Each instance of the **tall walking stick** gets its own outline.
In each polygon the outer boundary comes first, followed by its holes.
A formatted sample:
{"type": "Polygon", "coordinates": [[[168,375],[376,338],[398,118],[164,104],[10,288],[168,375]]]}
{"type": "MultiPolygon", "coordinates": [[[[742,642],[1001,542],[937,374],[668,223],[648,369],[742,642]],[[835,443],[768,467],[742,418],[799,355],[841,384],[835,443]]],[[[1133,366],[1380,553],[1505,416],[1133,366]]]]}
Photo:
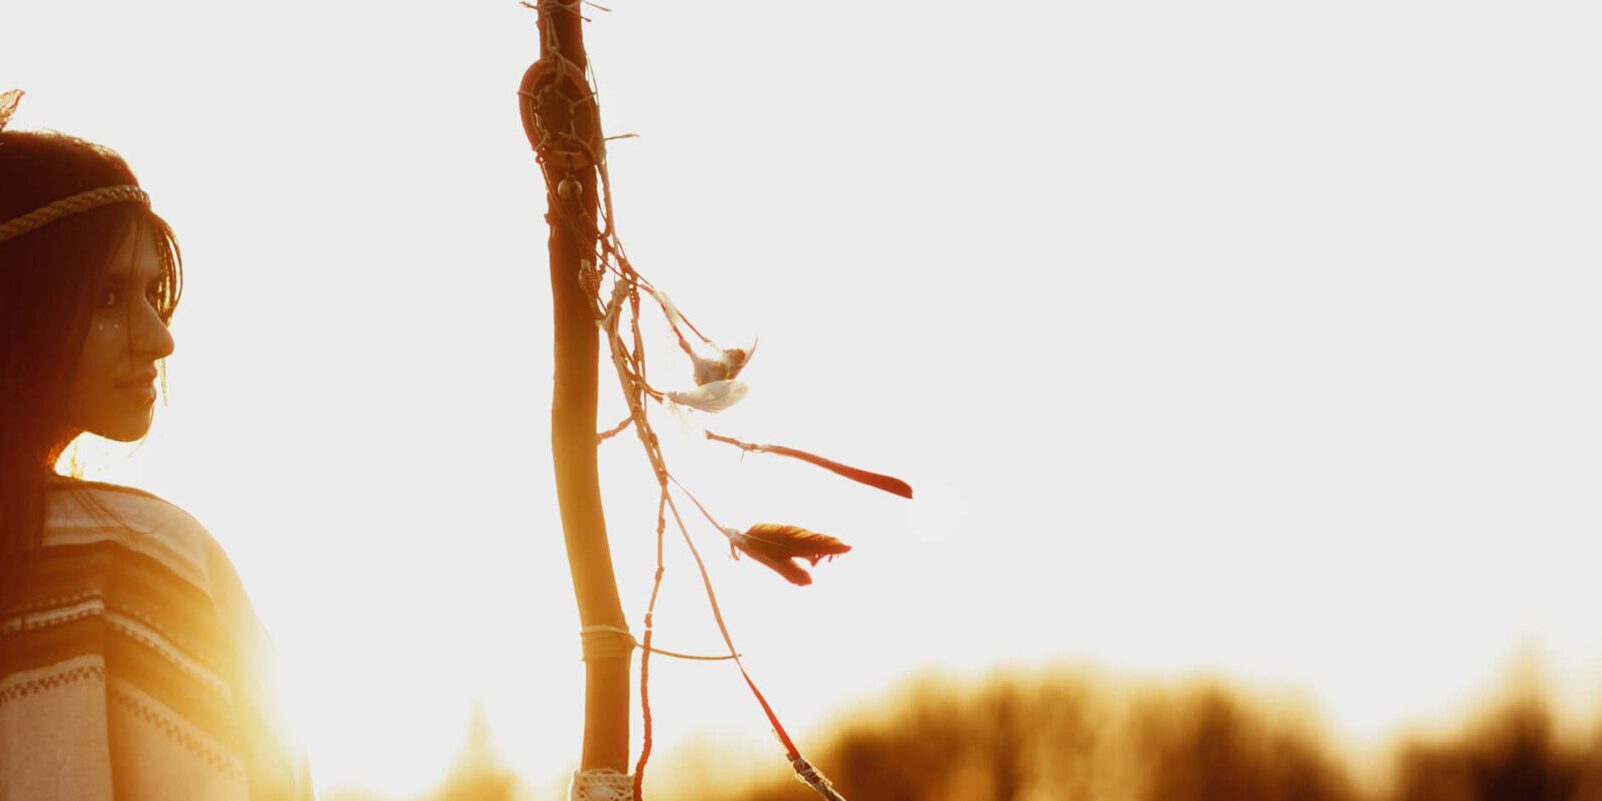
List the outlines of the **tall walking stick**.
{"type": "MultiPolygon", "coordinates": [[[[647,411],[652,403],[708,413],[719,412],[744,398],[747,387],[737,378],[756,348],[721,348],[704,334],[659,290],[632,267],[617,234],[596,97],[587,75],[578,0],[541,0],[527,5],[537,11],[541,58],[524,74],[518,97],[524,129],[538,157],[545,183],[555,332],[555,383],[552,412],[552,440],[559,503],[580,616],[586,672],[586,719],[580,770],[574,773],[570,799],[642,799],[644,770],[652,749],[649,671],[651,655],[734,661],[777,736],[798,779],[829,801],[844,799],[802,755],[743,664],[724,621],[708,572],[674,495],[686,497],[728,544],[732,556],[746,555],[798,586],[813,581],[802,561],[815,565],[851,550],[840,540],[792,525],[759,522],[742,529],[724,526],[668,469],[647,411]],[[622,612],[611,565],[596,469],[597,444],[632,427],[660,486],[656,528],[657,565],[641,641],[633,639],[622,612]],[[663,577],[664,536],[670,514],[695,562],[727,654],[691,656],[653,647],[655,606],[663,577]],[[690,362],[694,389],[662,392],[648,383],[640,316],[643,294],[656,302],[690,362]],[[596,434],[598,332],[603,335],[630,415],[610,430],[596,434]],[[627,774],[630,665],[633,649],[641,649],[641,700],[644,740],[633,777],[627,774]]],[[[911,499],[913,489],[901,480],[786,446],[751,443],[706,431],[705,438],[744,450],[797,459],[895,495],[911,499]]]]}
{"type": "MultiPolygon", "coordinates": [[[[557,494],[569,563],[582,627],[626,627],[612,566],[598,480],[596,426],[598,336],[584,282],[595,262],[596,170],[599,129],[595,103],[583,74],[586,63],[580,18],[576,3],[542,3],[538,9],[540,58],[525,74],[519,96],[525,131],[538,154],[546,185],[549,260],[554,322],[554,383],[551,414],[551,437],[557,494]]],[[[585,723],[580,770],[626,773],[629,759],[629,685],[631,648],[586,648],[585,723]]]]}

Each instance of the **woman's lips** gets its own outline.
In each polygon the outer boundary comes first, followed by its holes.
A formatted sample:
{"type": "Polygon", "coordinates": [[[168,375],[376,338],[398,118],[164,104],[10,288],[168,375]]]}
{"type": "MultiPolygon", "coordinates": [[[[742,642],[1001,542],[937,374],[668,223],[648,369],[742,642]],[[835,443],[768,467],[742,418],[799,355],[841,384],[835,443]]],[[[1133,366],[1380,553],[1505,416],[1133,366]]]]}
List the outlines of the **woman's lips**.
{"type": "Polygon", "coordinates": [[[146,402],[153,402],[156,396],[156,391],[153,383],[122,384],[120,388],[139,397],[146,402]]]}

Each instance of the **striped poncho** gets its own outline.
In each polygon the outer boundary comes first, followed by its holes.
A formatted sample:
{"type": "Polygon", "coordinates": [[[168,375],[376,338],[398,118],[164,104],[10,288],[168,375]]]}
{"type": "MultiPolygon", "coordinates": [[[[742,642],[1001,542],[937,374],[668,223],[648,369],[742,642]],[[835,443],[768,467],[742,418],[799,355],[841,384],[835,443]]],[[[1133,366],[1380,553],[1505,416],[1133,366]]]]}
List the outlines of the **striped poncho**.
{"type": "Polygon", "coordinates": [[[145,799],[311,799],[306,763],[284,735],[273,703],[267,640],[231,564],[210,534],[185,512],[147,493],[106,484],[63,481],[48,490],[43,544],[25,569],[20,590],[0,613],[0,801],[141,801],[145,799]]]}

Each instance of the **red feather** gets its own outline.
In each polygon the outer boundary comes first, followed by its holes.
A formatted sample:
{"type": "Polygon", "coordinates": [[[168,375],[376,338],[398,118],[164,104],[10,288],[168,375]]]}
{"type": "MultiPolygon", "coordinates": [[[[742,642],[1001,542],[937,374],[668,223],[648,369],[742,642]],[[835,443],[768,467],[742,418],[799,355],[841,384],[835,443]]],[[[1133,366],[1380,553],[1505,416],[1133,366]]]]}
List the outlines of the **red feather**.
{"type": "Polygon", "coordinates": [[[849,552],[852,548],[836,538],[789,525],[763,523],[751,526],[744,534],[730,528],[725,531],[734,547],[774,570],[795,585],[804,586],[812,583],[811,575],[795,560],[804,559],[816,566],[821,560],[849,552]]]}
{"type": "Polygon", "coordinates": [[[913,498],[913,490],[907,482],[889,475],[881,474],[846,465],[812,453],[780,445],[752,444],[706,431],[706,438],[734,445],[749,452],[766,453],[794,458],[820,467],[860,483],[909,499],[913,498]]]}

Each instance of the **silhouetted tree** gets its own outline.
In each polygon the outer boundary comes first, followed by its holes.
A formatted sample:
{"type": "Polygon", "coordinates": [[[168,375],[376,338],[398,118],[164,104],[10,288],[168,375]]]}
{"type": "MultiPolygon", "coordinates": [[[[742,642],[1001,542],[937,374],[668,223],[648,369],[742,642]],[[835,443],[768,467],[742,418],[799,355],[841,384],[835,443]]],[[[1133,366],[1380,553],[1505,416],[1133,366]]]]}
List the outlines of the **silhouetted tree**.
{"type": "Polygon", "coordinates": [[[443,785],[421,801],[515,801],[518,781],[517,775],[505,765],[493,745],[491,731],[481,703],[475,701],[465,743],[443,785]]]}

